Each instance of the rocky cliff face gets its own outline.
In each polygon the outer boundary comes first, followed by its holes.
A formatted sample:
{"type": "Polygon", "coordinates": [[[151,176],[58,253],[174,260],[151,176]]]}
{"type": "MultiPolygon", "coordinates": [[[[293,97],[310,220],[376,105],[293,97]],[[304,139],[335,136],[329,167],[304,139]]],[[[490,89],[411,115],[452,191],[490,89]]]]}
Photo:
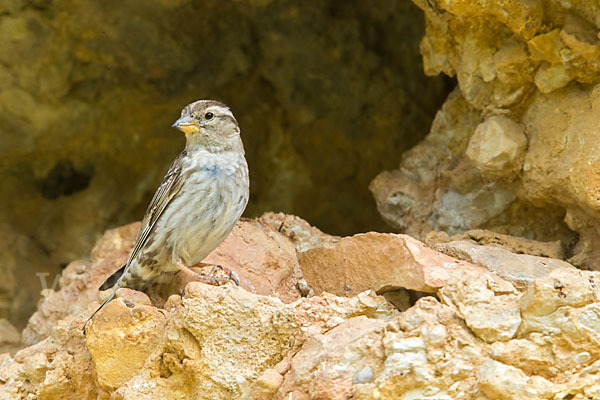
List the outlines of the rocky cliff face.
{"type": "MultiPolygon", "coordinates": [[[[441,107],[426,138],[401,156],[399,169],[382,172],[369,185],[381,214],[400,234],[370,232],[351,236],[330,236],[294,215],[268,213],[259,218],[241,220],[227,240],[206,259],[237,271],[241,285],[208,286],[177,274],[172,284],[143,293],[124,289],[94,318],[85,337],[82,324],[106,295],[96,288],[126,260],[139,225],[134,223],[104,232],[87,259],[68,263],[56,288],[47,288],[21,335],[7,319],[0,322],[0,399],[405,399],[600,399],[600,301],[598,247],[597,142],[600,8],[584,1],[414,1],[425,12],[426,34],[420,45],[426,73],[456,76],[458,85],[441,107]]],[[[0,317],[23,318],[33,305],[30,268],[76,258],[107,223],[117,223],[144,206],[162,172],[154,165],[172,157],[177,148],[161,129],[176,116],[169,113],[203,92],[227,101],[235,108],[258,111],[240,116],[254,175],[253,209],[291,207],[309,218],[323,216],[325,222],[343,218],[347,228],[372,218],[361,204],[370,171],[381,171],[403,146],[392,133],[404,132],[416,109],[427,109],[442,90],[440,80],[423,90],[400,60],[411,54],[395,39],[415,32],[396,23],[395,16],[404,12],[415,22],[409,3],[355,4],[335,1],[301,9],[291,2],[151,2],[83,6],[72,2],[0,2],[0,58],[0,127],[14,133],[0,148],[7,156],[0,185],[7,195],[7,224],[0,225],[0,258],[6,278],[0,286],[0,317]],[[356,187],[328,185],[356,178],[356,187]],[[114,201],[112,193],[133,192],[114,201]],[[60,61],[46,69],[48,59],[60,61]]]]}
{"type": "Polygon", "coordinates": [[[398,229],[423,238],[430,231],[445,231],[452,234],[475,228],[488,228],[494,231],[548,241],[560,239],[567,259],[582,268],[599,269],[597,224],[600,206],[598,192],[598,99],[600,76],[600,49],[598,7],[589,2],[534,1],[520,2],[488,1],[413,1],[426,13],[427,33],[420,44],[426,73],[433,75],[443,73],[457,78],[458,86],[439,112],[426,139],[402,156],[399,169],[382,173],[370,184],[380,211],[386,220],[398,229]]]}
{"type": "Polygon", "coordinates": [[[403,399],[424,398],[447,399],[587,399],[600,397],[600,306],[599,273],[579,270],[565,262],[539,255],[555,252],[558,245],[479,231],[456,237],[429,235],[428,246],[406,235],[371,233],[341,238],[324,234],[297,217],[281,214],[266,214],[257,220],[241,220],[229,237],[208,259],[238,271],[242,285],[211,286],[178,277],[170,287],[143,293],[125,289],[96,316],[83,337],[82,324],[98,304],[96,286],[121,265],[129,251],[138,226],[134,224],[106,232],[95,246],[90,263],[74,261],[65,270],[59,291],[48,291],[23,334],[30,347],[0,357],[0,399],[85,399],[403,399]]]}

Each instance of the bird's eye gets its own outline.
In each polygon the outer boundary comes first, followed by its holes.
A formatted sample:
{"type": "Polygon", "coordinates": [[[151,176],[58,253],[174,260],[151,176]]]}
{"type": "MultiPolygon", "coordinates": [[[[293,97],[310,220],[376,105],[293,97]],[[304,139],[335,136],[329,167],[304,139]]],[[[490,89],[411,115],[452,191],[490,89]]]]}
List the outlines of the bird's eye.
{"type": "Polygon", "coordinates": [[[214,116],[215,115],[211,112],[207,112],[204,116],[206,120],[209,120],[213,118],[214,116]]]}

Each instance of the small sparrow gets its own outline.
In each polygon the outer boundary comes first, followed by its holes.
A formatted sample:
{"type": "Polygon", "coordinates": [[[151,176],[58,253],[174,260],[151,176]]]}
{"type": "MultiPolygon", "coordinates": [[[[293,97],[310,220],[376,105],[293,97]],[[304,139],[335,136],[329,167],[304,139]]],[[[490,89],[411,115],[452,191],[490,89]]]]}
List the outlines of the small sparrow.
{"type": "Polygon", "coordinates": [[[114,284],[112,293],[89,318],[86,323],[106,304],[113,299],[118,288],[128,287],[139,290],[150,283],[167,283],[177,271],[183,271],[206,283],[219,284],[219,280],[191,272],[190,267],[201,264],[202,260],[226,238],[245,209],[249,196],[249,182],[248,169],[238,124],[227,105],[211,100],[201,100],[190,104],[182,110],[181,117],[172,125],[186,135],[186,146],[174,161],[153,197],[142,221],[141,227],[130,255],[126,264],[106,281],[103,287],[114,284]]]}

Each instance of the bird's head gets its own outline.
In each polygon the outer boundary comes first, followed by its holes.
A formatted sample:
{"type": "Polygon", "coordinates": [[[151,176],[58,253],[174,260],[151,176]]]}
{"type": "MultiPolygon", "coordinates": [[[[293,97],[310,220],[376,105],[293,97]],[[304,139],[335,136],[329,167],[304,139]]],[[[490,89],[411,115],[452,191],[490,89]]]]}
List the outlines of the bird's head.
{"type": "Polygon", "coordinates": [[[243,148],[240,136],[240,130],[237,121],[230,110],[225,104],[212,100],[200,100],[186,106],[181,113],[181,117],[171,126],[176,128],[185,134],[187,143],[185,148],[196,147],[204,148],[210,151],[218,152],[223,151],[243,151],[243,148]]]}

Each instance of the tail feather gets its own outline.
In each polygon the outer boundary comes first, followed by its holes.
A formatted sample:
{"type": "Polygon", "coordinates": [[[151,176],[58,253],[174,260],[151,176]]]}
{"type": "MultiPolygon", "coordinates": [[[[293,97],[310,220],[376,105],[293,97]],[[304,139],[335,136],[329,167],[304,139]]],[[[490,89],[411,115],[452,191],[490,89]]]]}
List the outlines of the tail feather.
{"type": "Polygon", "coordinates": [[[119,288],[118,282],[126,270],[127,264],[126,264],[114,273],[101,285],[100,290],[105,290],[113,288],[112,292],[92,314],[86,321],[83,328],[83,334],[86,335],[87,325],[89,322],[95,315],[98,312],[109,302],[115,297],[117,289],[119,288]]]}
{"type": "MultiPolygon", "coordinates": [[[[86,334],[87,324],[95,315],[99,311],[110,301],[115,298],[116,292],[119,288],[126,287],[136,290],[142,291],[148,288],[148,285],[156,281],[151,279],[145,279],[149,276],[140,277],[136,262],[135,261],[129,265],[126,264],[114,273],[104,282],[100,288],[102,290],[113,289],[110,294],[85,322],[83,330],[84,335],[86,334]]],[[[168,274],[163,274],[158,276],[166,281],[165,277],[171,276],[168,274]]]]}
{"type": "Polygon", "coordinates": [[[104,282],[100,288],[100,290],[106,290],[114,287],[114,286],[121,277],[123,274],[125,270],[127,265],[125,264],[118,270],[114,273],[104,282]]]}

